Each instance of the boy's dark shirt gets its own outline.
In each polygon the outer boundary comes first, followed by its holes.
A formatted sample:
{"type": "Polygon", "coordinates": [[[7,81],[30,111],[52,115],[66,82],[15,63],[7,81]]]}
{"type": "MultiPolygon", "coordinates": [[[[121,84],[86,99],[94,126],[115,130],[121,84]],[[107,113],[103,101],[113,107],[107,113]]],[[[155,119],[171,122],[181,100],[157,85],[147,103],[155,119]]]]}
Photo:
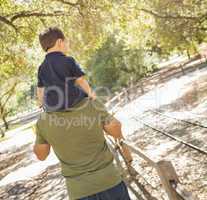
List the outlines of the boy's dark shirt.
{"type": "Polygon", "coordinates": [[[44,97],[44,101],[43,106],[46,111],[62,111],[72,107],[79,102],[84,98],[88,96],[81,88],[75,85],[75,79],[84,75],[85,74],[80,67],[75,61],[72,57],[69,57],[60,52],[52,52],[47,54],[43,62],[40,66],[38,70],[38,87],[45,87],[44,97]]]}

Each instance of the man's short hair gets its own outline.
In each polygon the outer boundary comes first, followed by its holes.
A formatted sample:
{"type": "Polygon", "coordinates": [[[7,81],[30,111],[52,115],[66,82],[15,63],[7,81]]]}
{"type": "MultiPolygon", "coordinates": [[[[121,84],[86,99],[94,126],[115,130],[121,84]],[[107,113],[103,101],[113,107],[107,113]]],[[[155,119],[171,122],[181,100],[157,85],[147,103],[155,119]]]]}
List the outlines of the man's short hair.
{"type": "Polygon", "coordinates": [[[47,50],[53,47],[58,39],[63,39],[64,41],[65,37],[63,33],[59,28],[55,27],[51,27],[47,29],[46,30],[39,34],[39,40],[41,45],[43,49],[43,50],[47,52],[47,50]]]}

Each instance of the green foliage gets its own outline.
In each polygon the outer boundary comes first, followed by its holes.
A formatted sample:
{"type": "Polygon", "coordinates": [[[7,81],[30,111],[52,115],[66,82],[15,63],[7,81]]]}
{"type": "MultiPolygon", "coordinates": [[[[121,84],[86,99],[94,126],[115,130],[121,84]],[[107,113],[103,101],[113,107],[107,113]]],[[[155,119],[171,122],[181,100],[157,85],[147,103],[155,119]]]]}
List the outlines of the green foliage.
{"type": "Polygon", "coordinates": [[[82,64],[87,66],[87,70],[94,86],[104,86],[112,89],[113,91],[127,85],[130,80],[136,81],[150,72],[154,70],[154,63],[159,58],[154,52],[162,56],[167,56],[173,53],[188,51],[190,53],[196,52],[199,44],[207,40],[206,32],[207,30],[207,1],[193,0],[127,0],[61,0],[40,0],[36,1],[30,0],[26,1],[14,0],[0,0],[0,35],[1,39],[0,44],[0,85],[1,87],[0,96],[4,96],[4,100],[1,98],[0,103],[4,105],[4,113],[12,113],[8,111],[21,110],[23,99],[26,99],[25,92],[30,90],[30,86],[34,84],[36,79],[37,68],[44,56],[38,41],[38,33],[48,26],[57,26],[63,29],[70,42],[70,50],[69,54],[75,57],[82,64]],[[18,83],[11,97],[11,101],[5,101],[5,96],[12,86],[18,83]],[[7,84],[9,79],[14,81],[9,81],[10,85],[7,84]]]}
{"type": "Polygon", "coordinates": [[[100,87],[102,86],[112,90],[113,91],[129,84],[130,81],[136,81],[147,74],[148,72],[152,70],[153,64],[152,56],[151,56],[142,49],[129,49],[125,46],[124,41],[118,41],[115,39],[115,35],[111,35],[105,42],[101,48],[97,51],[87,65],[87,69],[91,72],[91,79],[96,87],[100,87]],[[149,57],[146,59],[147,55],[149,57]]]}
{"type": "Polygon", "coordinates": [[[207,1],[191,0],[180,1],[174,0],[151,0],[147,2],[148,6],[145,6],[144,12],[152,16],[155,21],[155,25],[152,32],[152,36],[151,45],[158,49],[162,54],[170,54],[173,50],[178,52],[182,52],[187,51],[192,54],[196,52],[198,45],[202,43],[207,41],[206,31],[207,29],[207,1]]]}

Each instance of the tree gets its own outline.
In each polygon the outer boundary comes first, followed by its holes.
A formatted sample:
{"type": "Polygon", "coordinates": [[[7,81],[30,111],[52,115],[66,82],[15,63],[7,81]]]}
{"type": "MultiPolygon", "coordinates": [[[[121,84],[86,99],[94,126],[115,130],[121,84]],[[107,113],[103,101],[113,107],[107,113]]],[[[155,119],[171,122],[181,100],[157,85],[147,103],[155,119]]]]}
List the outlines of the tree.
{"type": "Polygon", "coordinates": [[[95,87],[105,87],[113,91],[117,90],[121,87],[129,85],[130,80],[137,81],[144,76],[146,76],[149,71],[153,70],[153,59],[155,59],[142,49],[128,49],[126,44],[122,41],[117,41],[115,36],[117,36],[113,34],[106,40],[102,47],[98,49],[92,58],[87,64],[87,68],[91,73],[91,79],[95,87]],[[145,58],[148,57],[148,59],[145,58]]]}
{"type": "Polygon", "coordinates": [[[183,52],[187,50],[189,54],[190,53],[195,53],[199,44],[207,41],[206,33],[207,29],[207,2],[198,0],[164,0],[166,1],[158,0],[151,0],[146,2],[145,6],[143,6],[140,10],[145,13],[153,17],[155,24],[152,34],[154,39],[151,40],[151,44],[161,50],[163,54],[166,53],[172,53],[173,50],[183,52]]]}
{"type": "Polygon", "coordinates": [[[12,109],[8,109],[9,100],[10,100],[14,93],[17,85],[17,82],[13,83],[11,87],[7,88],[7,90],[1,94],[0,103],[0,117],[3,121],[5,129],[7,130],[9,129],[9,125],[6,119],[8,115],[9,115],[11,111],[12,113],[12,109]]]}
{"type": "Polygon", "coordinates": [[[6,52],[5,59],[2,59],[0,63],[0,77],[1,75],[0,84],[1,88],[0,89],[0,117],[3,121],[6,129],[8,129],[9,125],[6,120],[7,116],[12,112],[15,107],[14,106],[15,96],[19,85],[28,79],[29,75],[29,74],[33,73],[33,69],[29,62],[28,64],[28,60],[21,55],[22,50],[15,49],[13,50],[9,50],[6,52]]]}

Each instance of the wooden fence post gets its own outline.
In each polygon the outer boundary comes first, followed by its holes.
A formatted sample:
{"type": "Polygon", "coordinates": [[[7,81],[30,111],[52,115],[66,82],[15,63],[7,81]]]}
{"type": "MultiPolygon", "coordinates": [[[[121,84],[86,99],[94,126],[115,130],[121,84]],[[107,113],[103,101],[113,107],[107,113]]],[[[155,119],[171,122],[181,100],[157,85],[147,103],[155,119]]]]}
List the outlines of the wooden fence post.
{"type": "Polygon", "coordinates": [[[157,163],[156,169],[157,167],[158,174],[161,180],[162,185],[166,192],[168,196],[169,200],[182,200],[182,198],[178,196],[178,195],[173,187],[172,188],[171,182],[179,183],[179,180],[174,168],[171,162],[163,160],[158,162],[157,163]]]}

